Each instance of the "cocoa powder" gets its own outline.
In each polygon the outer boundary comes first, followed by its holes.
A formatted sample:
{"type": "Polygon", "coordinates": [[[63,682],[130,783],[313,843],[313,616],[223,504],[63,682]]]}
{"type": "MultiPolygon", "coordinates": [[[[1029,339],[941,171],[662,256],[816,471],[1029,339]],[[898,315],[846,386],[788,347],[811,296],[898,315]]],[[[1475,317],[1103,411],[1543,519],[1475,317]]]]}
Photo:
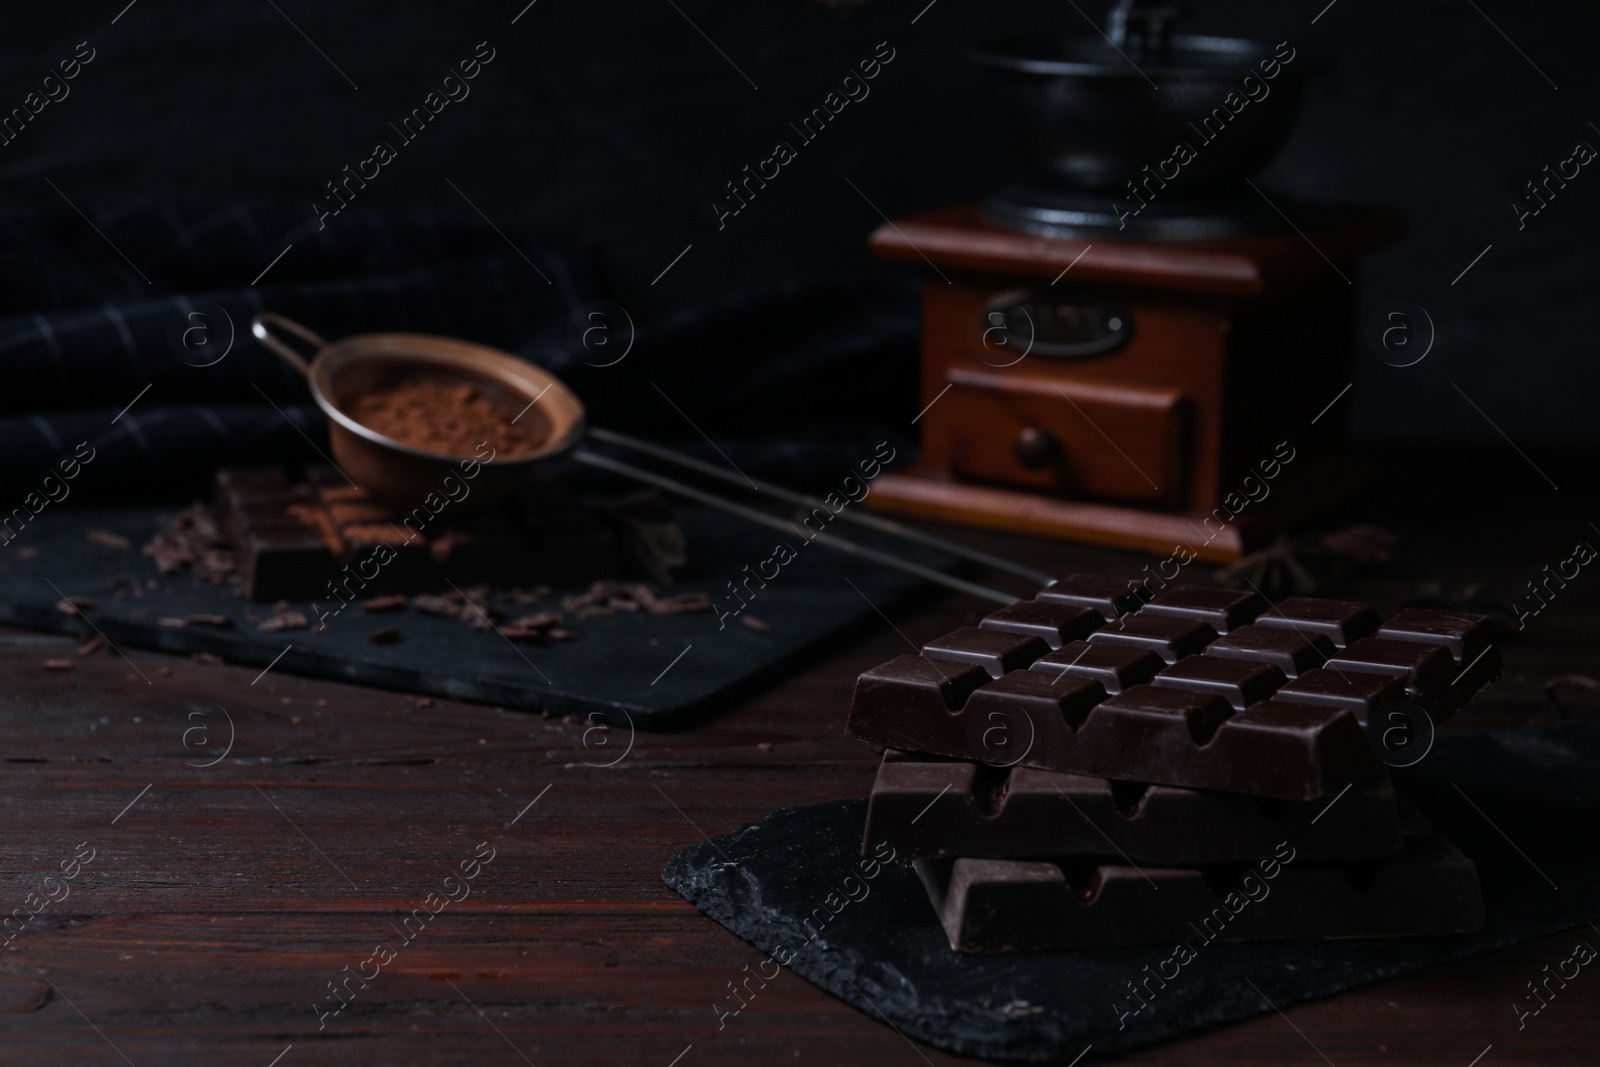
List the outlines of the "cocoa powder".
{"type": "Polygon", "coordinates": [[[484,442],[493,447],[496,459],[514,459],[533,455],[546,440],[536,425],[512,423],[515,411],[509,413],[474,382],[419,376],[413,376],[382,384],[349,399],[341,407],[357,422],[393,440],[430,452],[456,456],[473,456],[484,442]]]}

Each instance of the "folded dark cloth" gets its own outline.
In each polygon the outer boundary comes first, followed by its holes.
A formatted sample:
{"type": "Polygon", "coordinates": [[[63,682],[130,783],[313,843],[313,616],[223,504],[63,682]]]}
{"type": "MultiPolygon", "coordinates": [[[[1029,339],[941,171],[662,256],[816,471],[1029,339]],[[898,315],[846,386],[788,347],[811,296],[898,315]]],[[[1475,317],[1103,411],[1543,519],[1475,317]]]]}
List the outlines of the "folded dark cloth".
{"type": "Polygon", "coordinates": [[[8,386],[0,396],[0,414],[98,407],[120,408],[149,385],[146,406],[193,402],[245,403],[306,402],[309,393],[299,376],[249,336],[250,317],[269,308],[306,323],[327,338],[382,329],[460,335],[510,349],[559,338],[584,289],[593,289],[592,267],[575,245],[530,244],[528,257],[490,230],[353,217],[335,230],[283,238],[239,207],[190,225],[172,208],[95,215],[93,233],[88,219],[51,217],[28,229],[13,220],[0,231],[8,246],[0,274],[0,350],[8,386]],[[141,266],[122,261],[119,248],[141,266]]]}
{"type": "Polygon", "coordinates": [[[7,387],[0,397],[0,494],[26,493],[52,464],[84,440],[97,449],[93,472],[76,486],[80,501],[171,498],[201,493],[219,464],[326,461],[326,427],[301,376],[249,336],[249,320],[263,309],[281,312],[331,340],[359,333],[402,331],[456,336],[510,351],[552,369],[584,399],[591,422],[690,448],[711,459],[730,454],[748,474],[804,485],[826,483],[883,439],[908,452],[905,432],[915,411],[916,288],[909,283],[805,282],[739,294],[648,322],[597,300],[601,271],[596,250],[573,238],[505,235],[485,224],[351,215],[324,231],[242,205],[199,216],[165,204],[0,220],[0,359],[7,387]],[[606,325],[605,347],[593,346],[595,322],[606,325]]]}
{"type": "Polygon", "coordinates": [[[0,418],[0,454],[6,461],[0,472],[0,510],[29,505],[36,513],[42,500],[106,503],[174,499],[204,494],[217,467],[277,463],[320,463],[325,444],[325,421],[321,410],[309,404],[266,405],[191,404],[145,409],[138,404],[124,414],[112,408],[0,418]],[[63,470],[74,471],[70,480],[59,477],[63,470]],[[44,483],[45,475],[54,475],[56,482],[44,483]],[[63,460],[76,465],[60,468],[63,460]]]}

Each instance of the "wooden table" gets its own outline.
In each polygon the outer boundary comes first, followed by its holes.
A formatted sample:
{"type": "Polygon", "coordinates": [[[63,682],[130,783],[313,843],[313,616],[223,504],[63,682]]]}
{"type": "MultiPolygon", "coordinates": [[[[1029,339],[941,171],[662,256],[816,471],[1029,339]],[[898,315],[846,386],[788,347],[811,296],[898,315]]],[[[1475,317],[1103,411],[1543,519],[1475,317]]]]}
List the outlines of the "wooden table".
{"type": "MultiPolygon", "coordinates": [[[[79,661],[66,638],[2,634],[0,910],[19,906],[84,842],[95,852],[62,901],[48,905],[0,953],[0,1064],[69,1065],[539,1064],[910,1064],[955,1062],[784,972],[720,1032],[712,1004],[759,954],[663,886],[658,871],[674,851],[783,807],[865,794],[875,754],[841,734],[852,681],[859,671],[982,614],[983,602],[955,596],[929,600],[717,720],[685,733],[641,736],[621,761],[580,723],[133,652],[129,661],[107,650],[79,661]],[[444,906],[340,1015],[318,1022],[331,983],[355,969],[483,841],[495,850],[461,901],[444,906]],[[73,657],[76,670],[45,672],[43,659],[73,657]]],[[[1490,1066],[1596,1063],[1600,978],[1580,977],[1520,1033],[1511,1006],[1530,978],[1600,932],[1584,928],[1141,1051],[1125,1058],[1138,1064],[1437,1064],[1490,1066]]],[[[1434,472],[1424,501],[1380,493],[1359,514],[1405,531],[1394,561],[1342,590],[1391,610],[1423,582],[1491,581],[1507,596],[1581,538],[1582,521],[1507,448],[1426,454],[1394,470],[1434,472]]],[[[1506,678],[1455,725],[1462,728],[1553,721],[1543,682],[1564,672],[1600,677],[1600,577],[1575,579],[1505,652],[1506,678]]],[[[997,535],[962,536],[1051,568],[1134,572],[1144,560],[997,535]]],[[[1600,709],[1599,693],[1571,705],[1578,712],[1600,709]]],[[[1579,456],[1569,486],[1583,486],[1579,456]]]]}

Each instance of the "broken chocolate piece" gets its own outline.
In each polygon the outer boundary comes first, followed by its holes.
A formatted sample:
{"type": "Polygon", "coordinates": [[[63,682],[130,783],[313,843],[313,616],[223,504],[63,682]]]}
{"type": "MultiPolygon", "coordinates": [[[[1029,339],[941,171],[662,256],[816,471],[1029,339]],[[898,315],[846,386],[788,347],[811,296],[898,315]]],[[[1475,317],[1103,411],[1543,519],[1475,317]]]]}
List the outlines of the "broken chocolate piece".
{"type": "Polygon", "coordinates": [[[201,516],[185,518],[146,549],[169,574],[209,551],[240,571],[238,578],[247,596],[255,600],[333,598],[352,600],[386,594],[426,592],[454,584],[530,585],[541,580],[587,581],[616,571],[616,541],[609,524],[552,477],[535,478],[503,507],[477,513],[455,509],[435,514],[419,500],[411,511],[372,500],[331,468],[309,468],[303,483],[290,484],[278,469],[219,471],[216,504],[221,521],[215,544],[206,539],[201,516]]]}

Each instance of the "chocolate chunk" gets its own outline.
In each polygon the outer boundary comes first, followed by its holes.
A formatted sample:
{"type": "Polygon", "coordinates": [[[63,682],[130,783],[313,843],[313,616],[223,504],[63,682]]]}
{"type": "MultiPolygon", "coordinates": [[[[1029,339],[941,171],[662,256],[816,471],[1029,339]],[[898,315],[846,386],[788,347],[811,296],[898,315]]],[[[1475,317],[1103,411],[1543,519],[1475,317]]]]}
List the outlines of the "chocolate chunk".
{"type": "Polygon", "coordinates": [[[1038,637],[1046,641],[1052,649],[1057,649],[1070,642],[1082,639],[1105,623],[1104,617],[1094,609],[1038,600],[1017,602],[985,617],[980,624],[980,628],[1028,635],[1038,637]]]}
{"type": "Polygon", "coordinates": [[[1335,651],[1331,643],[1323,634],[1313,633],[1300,634],[1292,630],[1250,625],[1232,631],[1207,645],[1203,653],[1208,656],[1272,664],[1290,678],[1323,665],[1335,651]]]}
{"type": "Polygon", "coordinates": [[[1128,783],[1020,766],[1009,768],[915,756],[886,751],[871,794],[863,845],[864,856],[886,842],[901,856],[1006,858],[1121,855],[1134,864],[1197,865],[1270,857],[1275,844],[1288,839],[1306,859],[1360,861],[1391,855],[1400,848],[1401,823],[1396,798],[1387,773],[1380,768],[1357,781],[1335,806],[1326,801],[1284,802],[1210,791],[1128,783]]]}
{"type": "Polygon", "coordinates": [[[1343,648],[1351,642],[1372,633],[1380,623],[1377,613],[1370,605],[1357,602],[1305,597],[1290,597],[1262,613],[1256,620],[1256,625],[1294,630],[1304,635],[1316,633],[1324,635],[1338,648],[1343,648]]]}
{"type": "Polygon", "coordinates": [[[336,571],[323,539],[315,531],[301,527],[250,528],[239,546],[240,569],[248,595],[260,599],[270,592],[282,597],[307,598],[327,594],[325,587],[336,571]]]}
{"type": "Polygon", "coordinates": [[[1158,674],[1151,685],[1219,696],[1228,701],[1235,710],[1242,711],[1251,704],[1267,699],[1286,681],[1284,674],[1273,665],[1201,655],[1187,657],[1158,674]]]}
{"type": "Polygon", "coordinates": [[[1148,617],[1141,613],[1125,616],[1116,622],[1090,635],[1088,639],[1091,643],[1104,643],[1144,649],[1154,652],[1170,664],[1187,655],[1200,651],[1218,635],[1208,624],[1191,619],[1167,617],[1148,617]]]}
{"type": "Polygon", "coordinates": [[[982,666],[992,677],[997,678],[1010,671],[1023,669],[1049,651],[1049,647],[1041,638],[976,627],[967,627],[952,632],[925,645],[922,652],[927,659],[982,666]]]}
{"type": "Polygon", "coordinates": [[[1408,641],[1439,645],[1448,650],[1458,666],[1464,666],[1489,647],[1491,627],[1487,617],[1469,613],[1414,608],[1402,610],[1385,622],[1376,633],[1378,637],[1391,640],[1408,641]]]}
{"type": "MultiPolygon", "coordinates": [[[[246,595],[257,600],[331,598],[350,600],[391,594],[427,592],[455,584],[527,585],[557,577],[565,583],[609,577],[618,564],[616,537],[610,523],[552,478],[536,478],[521,491],[517,507],[480,510],[450,508],[447,513],[430,513],[419,498],[411,511],[375,501],[331,468],[308,468],[304,482],[290,484],[276,468],[219,471],[216,498],[220,520],[217,555],[237,570],[246,595]]],[[[191,563],[204,574],[209,541],[176,529],[148,550],[169,574],[191,563]]],[[[709,610],[709,600],[695,593],[658,606],[671,611],[709,610]]]]}
{"type": "Polygon", "coordinates": [[[1098,612],[1107,620],[1113,620],[1125,613],[1137,611],[1148,597],[1148,590],[1126,579],[1100,575],[1075,574],[1063,577],[1036,594],[1038,601],[1090,608],[1098,612]]]}
{"type": "Polygon", "coordinates": [[[1389,701],[1400,699],[1405,695],[1403,681],[1391,675],[1356,672],[1343,673],[1327,669],[1316,669],[1307,672],[1279,689],[1274,698],[1277,702],[1347,710],[1356,716],[1361,725],[1365,727],[1370,712],[1389,701]]]}
{"type": "Polygon", "coordinates": [[[916,866],[953,949],[964,953],[1185,944],[1193,951],[1206,943],[1276,939],[1419,936],[1471,932],[1484,926],[1484,910],[1474,865],[1444,837],[1431,835],[1407,835],[1402,853],[1374,864],[1344,865],[1307,861],[1286,843],[1278,856],[1242,867],[1141,867],[1067,859],[1057,862],[964,858],[952,860],[917,859],[916,866]]]}
{"type": "Polygon", "coordinates": [[[1225,634],[1252,621],[1269,606],[1257,593],[1193,585],[1184,585],[1167,588],[1140,611],[1142,615],[1188,618],[1207,623],[1219,634],[1225,634]]]}
{"type": "Polygon", "coordinates": [[[1030,670],[1056,674],[1064,674],[1099,682],[1107,693],[1119,693],[1131,686],[1146,683],[1164,667],[1164,661],[1154,653],[1142,649],[1112,644],[1094,644],[1077,640],[1035,661],[1030,670]]]}

